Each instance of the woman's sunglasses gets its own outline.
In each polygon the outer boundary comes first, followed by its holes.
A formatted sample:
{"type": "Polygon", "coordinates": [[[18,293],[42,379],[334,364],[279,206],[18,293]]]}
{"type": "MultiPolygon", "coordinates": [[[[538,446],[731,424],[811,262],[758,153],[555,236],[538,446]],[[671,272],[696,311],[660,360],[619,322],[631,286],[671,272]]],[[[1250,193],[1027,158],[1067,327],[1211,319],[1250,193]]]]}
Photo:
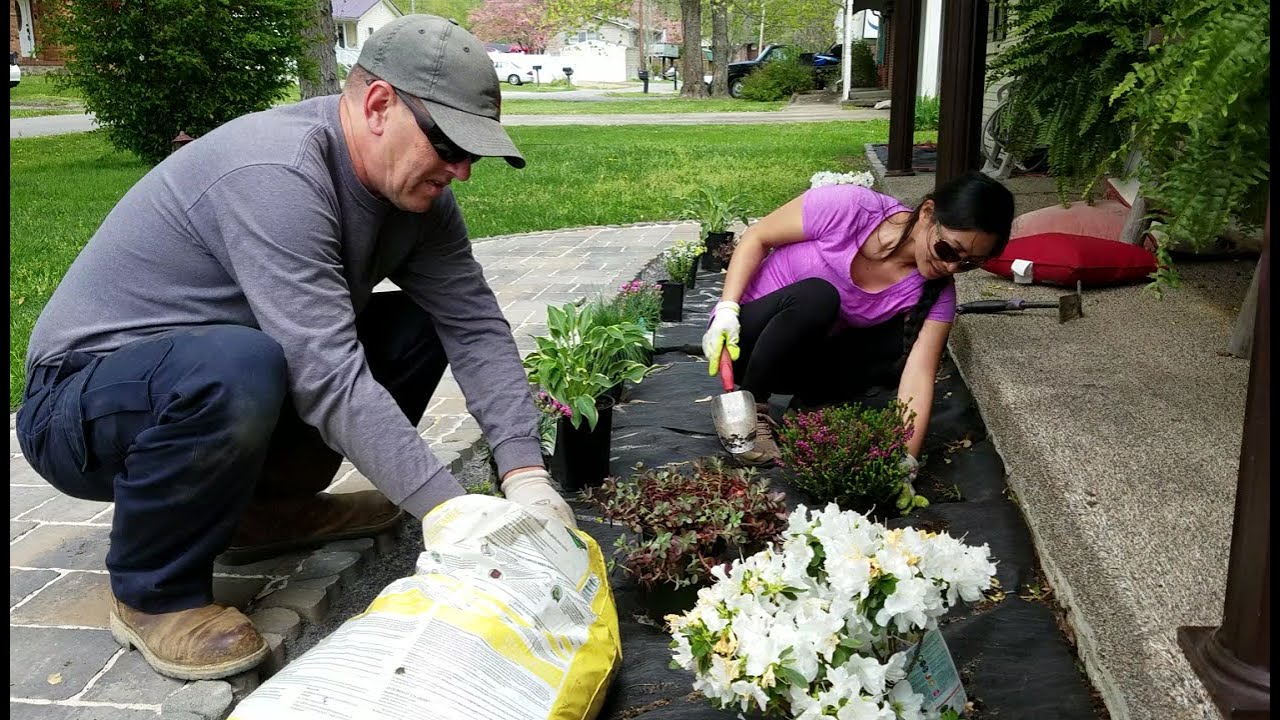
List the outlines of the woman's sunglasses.
{"type": "Polygon", "coordinates": [[[468,152],[458,146],[447,137],[417,100],[398,89],[393,87],[400,100],[407,106],[430,143],[444,163],[453,164],[460,163],[469,159],[473,164],[479,161],[483,157],[468,152]]]}
{"type": "Polygon", "coordinates": [[[962,256],[956,248],[942,236],[940,226],[938,232],[938,237],[933,247],[935,255],[945,263],[958,264],[957,273],[975,269],[981,266],[988,258],[975,256],[962,256]]]}

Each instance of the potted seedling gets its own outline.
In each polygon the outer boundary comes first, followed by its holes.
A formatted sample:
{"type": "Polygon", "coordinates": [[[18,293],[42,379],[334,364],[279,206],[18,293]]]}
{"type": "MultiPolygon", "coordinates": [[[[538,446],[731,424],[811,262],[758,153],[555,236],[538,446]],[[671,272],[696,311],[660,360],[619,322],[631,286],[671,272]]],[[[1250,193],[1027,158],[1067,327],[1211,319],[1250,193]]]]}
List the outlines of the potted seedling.
{"type": "Polygon", "coordinates": [[[767,480],[756,477],[754,469],[726,468],[717,458],[685,468],[674,466],[640,471],[627,480],[611,477],[588,493],[588,499],[598,507],[603,517],[630,530],[615,543],[615,557],[648,594],[649,608],[657,617],[692,606],[698,588],[711,582],[713,568],[763,548],[785,528],[787,512],[782,493],[770,491],[767,480]]]}
{"type": "Polygon", "coordinates": [[[728,264],[722,260],[723,255],[716,251],[727,244],[732,249],[734,234],[727,229],[735,220],[746,224],[747,220],[740,196],[734,195],[722,196],[702,187],[698,192],[686,199],[683,217],[697,220],[700,224],[705,251],[702,256],[702,268],[710,272],[721,272],[728,264]]]}
{"type": "Polygon", "coordinates": [[[560,307],[548,306],[547,335],[534,337],[538,348],[523,360],[531,380],[572,413],[559,420],[557,435],[564,456],[566,489],[575,490],[597,483],[607,477],[614,398],[609,395],[610,389],[626,380],[640,382],[649,369],[646,365],[626,357],[627,351],[636,346],[653,349],[644,328],[632,323],[605,326],[595,323],[595,308],[589,304],[581,308],[571,303],[560,307]]]}
{"type": "Polygon", "coordinates": [[[696,284],[696,272],[698,261],[705,249],[701,243],[690,240],[680,240],[662,253],[662,259],[669,281],[673,283],[680,283],[692,290],[696,284]]]}

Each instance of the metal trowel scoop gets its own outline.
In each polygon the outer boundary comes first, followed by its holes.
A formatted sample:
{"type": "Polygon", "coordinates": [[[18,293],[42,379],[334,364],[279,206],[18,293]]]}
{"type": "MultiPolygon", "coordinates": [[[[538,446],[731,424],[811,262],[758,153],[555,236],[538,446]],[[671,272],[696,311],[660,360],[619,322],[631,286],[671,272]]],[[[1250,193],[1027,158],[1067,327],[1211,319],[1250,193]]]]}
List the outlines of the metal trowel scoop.
{"type": "Polygon", "coordinates": [[[733,371],[730,357],[727,348],[721,353],[719,371],[725,393],[714,398],[712,406],[713,425],[722,444],[730,454],[739,454],[750,451],[754,446],[757,430],[756,410],[754,396],[747,390],[734,391],[733,371]]]}

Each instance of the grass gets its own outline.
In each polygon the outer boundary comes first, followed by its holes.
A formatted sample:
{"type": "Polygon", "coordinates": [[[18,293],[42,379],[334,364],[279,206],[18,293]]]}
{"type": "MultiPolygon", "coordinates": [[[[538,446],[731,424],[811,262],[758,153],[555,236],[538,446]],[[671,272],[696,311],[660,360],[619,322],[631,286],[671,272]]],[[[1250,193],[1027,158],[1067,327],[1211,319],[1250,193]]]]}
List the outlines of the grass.
{"type": "MultiPolygon", "coordinates": [[[[519,172],[497,159],[487,159],[477,164],[470,182],[455,187],[473,238],[569,227],[677,219],[683,206],[682,198],[702,187],[741,194],[748,214],[762,216],[802,192],[814,171],[866,170],[863,144],[886,141],[888,130],[886,121],[718,126],[516,127],[509,130],[530,164],[519,172]]],[[[117,201],[149,168],[129,155],[111,150],[101,132],[11,140],[10,281],[10,371],[11,409],[21,397],[27,340],[38,314],[76,255],[117,201]]]]}
{"type": "Polygon", "coordinates": [[[11,104],[26,105],[56,105],[83,104],[83,99],[75,88],[60,88],[55,85],[54,76],[49,74],[25,74],[18,86],[10,89],[10,96],[11,104]]]}
{"type": "Polygon", "coordinates": [[[10,114],[11,119],[64,115],[76,115],[83,114],[84,108],[46,108],[44,109],[11,109],[10,114]]]}
{"type": "Polygon", "coordinates": [[[774,111],[786,105],[785,101],[771,102],[754,102],[730,99],[687,99],[671,97],[656,97],[652,99],[633,96],[637,99],[629,99],[572,102],[551,100],[508,98],[502,103],[505,115],[661,114],[684,113],[774,111]]]}

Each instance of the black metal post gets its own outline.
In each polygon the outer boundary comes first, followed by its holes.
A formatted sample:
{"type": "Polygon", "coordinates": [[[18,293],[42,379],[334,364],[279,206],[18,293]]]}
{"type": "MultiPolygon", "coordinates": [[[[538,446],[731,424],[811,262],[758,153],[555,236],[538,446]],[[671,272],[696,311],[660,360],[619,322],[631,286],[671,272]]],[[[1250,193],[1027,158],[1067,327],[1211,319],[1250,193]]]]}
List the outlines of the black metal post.
{"type": "Polygon", "coordinates": [[[921,0],[899,0],[894,3],[892,15],[892,64],[890,121],[886,171],[887,176],[907,176],[915,174],[912,160],[914,140],[914,122],[916,98],[918,83],[920,31],[921,25],[921,0]]]}
{"type": "Polygon", "coordinates": [[[944,0],[942,31],[938,149],[936,184],[940,185],[952,178],[982,166],[980,151],[983,91],[985,80],[986,46],[986,27],[988,20],[988,4],[986,0],[944,0]]]}
{"type": "Polygon", "coordinates": [[[1269,434],[1270,428],[1269,203],[1265,220],[1263,249],[1258,269],[1258,290],[1244,430],[1242,442],[1223,620],[1219,627],[1178,627],[1178,643],[1220,711],[1230,720],[1270,719],[1270,577],[1269,573],[1270,457],[1269,434]]]}

